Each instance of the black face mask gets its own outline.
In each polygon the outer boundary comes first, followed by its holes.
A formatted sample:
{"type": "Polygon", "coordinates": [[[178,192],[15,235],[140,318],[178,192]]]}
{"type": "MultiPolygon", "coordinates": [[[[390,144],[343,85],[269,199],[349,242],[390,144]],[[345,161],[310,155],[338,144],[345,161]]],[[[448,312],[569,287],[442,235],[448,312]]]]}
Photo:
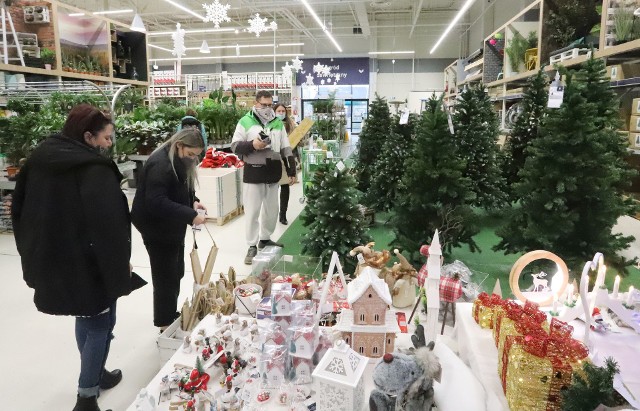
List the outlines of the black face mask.
{"type": "Polygon", "coordinates": [[[180,158],[180,160],[187,171],[188,170],[196,166],[197,164],[197,159],[190,158],[188,157],[182,157],[184,158],[180,158]]]}
{"type": "Polygon", "coordinates": [[[100,155],[102,157],[109,159],[111,159],[111,155],[110,150],[111,149],[99,146],[94,146],[96,147],[92,147],[94,151],[100,155]]]}

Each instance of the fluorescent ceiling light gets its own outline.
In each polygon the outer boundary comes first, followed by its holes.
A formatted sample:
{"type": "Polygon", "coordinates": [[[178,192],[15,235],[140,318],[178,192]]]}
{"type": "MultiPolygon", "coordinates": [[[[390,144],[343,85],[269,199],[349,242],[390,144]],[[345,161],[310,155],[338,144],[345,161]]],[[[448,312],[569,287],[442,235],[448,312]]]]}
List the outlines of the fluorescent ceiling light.
{"type": "MultiPolygon", "coordinates": [[[[132,13],[134,11],[131,9],[124,9],[120,10],[114,10],[102,11],[90,12],[91,14],[98,15],[122,14],[132,13]]],[[[69,16],[74,17],[78,17],[83,16],[86,14],[84,13],[70,13],[69,16]]]]}
{"type": "Polygon", "coordinates": [[[325,34],[331,41],[339,52],[342,52],[342,49],[319,17],[308,2],[305,0],[300,0],[318,24],[323,30],[325,34]]]}
{"type": "MultiPolygon", "coordinates": [[[[217,29],[213,28],[214,29],[201,29],[185,30],[185,34],[196,33],[202,33],[223,32],[228,32],[236,30],[232,28],[221,28],[217,29]]],[[[165,31],[161,32],[151,32],[147,33],[149,37],[150,36],[162,36],[171,35],[176,32],[174,31],[165,31]]]]}
{"type": "Polygon", "coordinates": [[[146,32],[146,29],[142,20],[139,14],[137,13],[136,13],[132,21],[130,28],[133,31],[144,33],[146,32]]]}
{"type": "Polygon", "coordinates": [[[169,52],[173,52],[171,51],[173,50],[166,48],[151,44],[148,44],[148,46],[154,48],[165,51],[169,52]]]}
{"type": "Polygon", "coordinates": [[[175,7],[180,9],[198,18],[203,21],[205,20],[204,16],[201,15],[182,5],[178,3],[171,0],[163,0],[166,2],[174,6],[175,7]]]}
{"type": "MultiPolygon", "coordinates": [[[[217,46],[210,46],[209,49],[224,49],[247,48],[273,48],[273,44],[257,44],[239,45],[217,46]]],[[[277,46],[283,46],[304,45],[304,43],[292,43],[288,44],[280,44],[277,46]]],[[[199,50],[199,47],[187,47],[186,50],[199,50]]]]}
{"type": "MultiPolygon", "coordinates": [[[[285,57],[303,56],[303,54],[265,54],[261,55],[248,55],[238,56],[234,55],[224,56],[212,56],[190,57],[183,57],[180,59],[181,61],[190,60],[198,60],[221,59],[225,59],[248,58],[285,57]]],[[[177,61],[177,58],[161,58],[159,59],[152,59],[155,61],[177,61]]]]}
{"type": "Polygon", "coordinates": [[[474,2],[476,0],[467,0],[466,2],[456,15],[449,25],[438,40],[431,50],[429,54],[433,54],[436,49],[445,38],[452,29],[474,2]]]}
{"type": "Polygon", "coordinates": [[[280,46],[304,46],[305,43],[281,43],[277,45],[280,46]]]}
{"type": "Polygon", "coordinates": [[[209,54],[210,52],[210,50],[208,44],[206,40],[203,40],[202,44],[199,50],[199,52],[205,54],[209,54]]]}
{"type": "Polygon", "coordinates": [[[389,54],[413,54],[416,52],[414,51],[383,51],[379,52],[369,52],[368,54],[372,55],[389,54]]]}

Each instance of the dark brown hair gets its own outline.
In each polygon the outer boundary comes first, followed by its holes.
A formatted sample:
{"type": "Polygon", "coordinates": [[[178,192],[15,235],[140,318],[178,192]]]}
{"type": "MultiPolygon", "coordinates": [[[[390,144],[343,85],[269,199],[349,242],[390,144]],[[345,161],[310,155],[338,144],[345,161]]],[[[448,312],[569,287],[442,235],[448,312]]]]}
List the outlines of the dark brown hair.
{"type": "Polygon", "coordinates": [[[280,106],[281,106],[285,108],[285,116],[284,120],[282,120],[285,126],[285,131],[286,129],[287,134],[290,134],[292,130],[291,129],[291,121],[288,114],[287,107],[282,103],[278,103],[273,106],[274,113],[280,106]]]}
{"type": "Polygon", "coordinates": [[[197,117],[197,112],[194,110],[190,108],[186,110],[185,115],[188,116],[197,117]]]}
{"type": "Polygon", "coordinates": [[[86,144],[84,137],[84,133],[88,131],[95,136],[108,125],[113,123],[109,115],[101,111],[95,107],[88,104],[80,104],[71,110],[63,127],[62,134],[67,137],[76,141],[86,144]]]}
{"type": "Polygon", "coordinates": [[[265,90],[259,90],[256,95],[256,101],[258,101],[262,98],[272,98],[272,94],[269,91],[265,90]]]}

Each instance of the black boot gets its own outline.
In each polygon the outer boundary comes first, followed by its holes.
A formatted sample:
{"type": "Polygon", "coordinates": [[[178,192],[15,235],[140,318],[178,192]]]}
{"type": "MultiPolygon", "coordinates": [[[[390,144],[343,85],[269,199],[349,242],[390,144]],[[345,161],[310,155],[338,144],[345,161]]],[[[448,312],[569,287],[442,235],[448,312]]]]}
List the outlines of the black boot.
{"type": "Polygon", "coordinates": [[[288,222],[286,218],[286,213],[282,213],[282,211],[279,216],[279,222],[284,225],[288,225],[288,222]]]}
{"type": "Polygon", "coordinates": [[[103,371],[99,386],[103,390],[107,390],[112,388],[119,384],[122,379],[122,373],[120,369],[116,369],[110,372],[105,369],[103,371]]]}
{"type": "MultiPolygon", "coordinates": [[[[78,394],[76,404],[72,411],[101,411],[98,405],[96,396],[88,397],[80,397],[78,394]]],[[[105,411],[111,411],[110,409],[105,411]]]]}

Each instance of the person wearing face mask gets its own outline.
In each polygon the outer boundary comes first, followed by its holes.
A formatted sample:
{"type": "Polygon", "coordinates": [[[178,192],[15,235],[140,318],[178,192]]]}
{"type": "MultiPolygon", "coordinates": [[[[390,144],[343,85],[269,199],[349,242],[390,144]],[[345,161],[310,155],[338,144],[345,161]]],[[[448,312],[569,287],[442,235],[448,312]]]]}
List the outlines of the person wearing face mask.
{"type": "Polygon", "coordinates": [[[231,148],[245,163],[243,179],[243,202],[246,219],[245,235],[249,248],[245,257],[244,263],[250,265],[258,250],[268,246],[284,247],[270,238],[275,229],[278,216],[278,187],[282,172],[282,160],[286,158],[288,163],[287,174],[293,182],[295,175],[295,163],[284,124],[274,113],[272,96],[268,91],[262,90],[256,94],[256,101],[254,107],[238,122],[232,141],[231,148]]]}
{"type": "MultiPolygon", "coordinates": [[[[284,225],[289,225],[286,216],[290,194],[290,186],[296,182],[296,178],[290,178],[287,173],[287,170],[291,167],[288,163],[288,159],[283,159],[282,164],[282,174],[279,182],[280,186],[280,193],[279,222],[284,225]]],[[[283,103],[277,103],[274,107],[275,116],[283,122],[287,135],[290,135],[293,130],[296,126],[292,119],[288,117],[286,107],[283,103]]],[[[293,166],[295,170],[296,166],[294,162],[293,166]]],[[[294,160],[295,158],[295,151],[294,154],[294,160]]]]}
{"type": "Polygon", "coordinates": [[[177,309],[180,281],[184,275],[184,242],[187,225],[197,225],[205,223],[205,216],[199,214],[197,210],[206,210],[194,193],[197,180],[197,160],[204,148],[203,138],[196,128],[187,128],[178,132],[153,152],[145,164],[141,174],[131,211],[133,224],[140,231],[150,259],[153,289],[154,325],[164,331],[180,315],[177,309]]]}
{"type": "Polygon", "coordinates": [[[34,302],[38,310],[47,314],[76,316],[75,334],[81,360],[75,411],[100,411],[97,401],[99,391],[112,388],[122,380],[121,370],[107,371],[105,367],[116,320],[116,300],[146,283],[132,272],[129,262],[131,251],[131,224],[127,200],[120,187],[122,176],[114,162],[105,154],[112,145],[113,123],[109,117],[96,108],[84,103],[71,110],[60,134],[53,135],[36,147],[19,174],[12,204],[12,219],[17,248],[21,257],[24,281],[34,290],[34,302]]]}

